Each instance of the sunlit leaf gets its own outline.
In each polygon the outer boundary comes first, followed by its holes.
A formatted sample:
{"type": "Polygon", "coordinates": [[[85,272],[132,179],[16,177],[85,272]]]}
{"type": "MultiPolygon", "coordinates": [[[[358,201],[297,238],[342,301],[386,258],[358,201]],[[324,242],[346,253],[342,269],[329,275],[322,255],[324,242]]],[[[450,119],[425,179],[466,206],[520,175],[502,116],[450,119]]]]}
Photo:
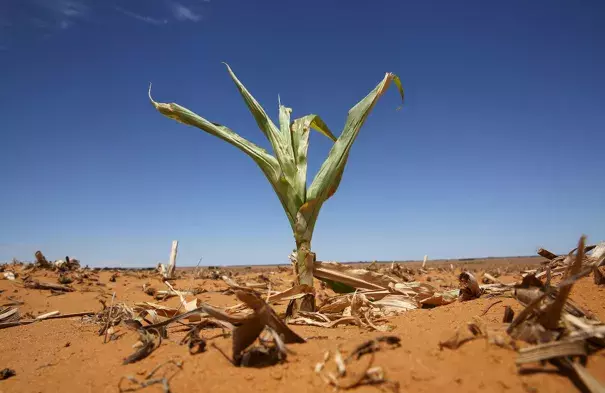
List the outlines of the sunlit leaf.
{"type": "Polygon", "coordinates": [[[390,82],[394,81],[398,89],[403,100],[404,93],[399,78],[395,75],[391,73],[387,73],[381,82],[362,100],[350,110],[342,133],[332,148],[327,159],[321,167],[319,171],[308,190],[307,195],[307,201],[317,199],[323,202],[327,199],[328,195],[332,194],[336,191],[349,155],[350,149],[360,130],[370,113],[372,108],[389,86],[390,82]]]}
{"type": "Polygon", "coordinates": [[[302,189],[306,201],[307,158],[309,143],[310,129],[314,129],[334,141],[337,139],[332,133],[322,119],[318,115],[312,114],[294,120],[291,126],[291,132],[294,154],[297,168],[296,181],[296,187],[302,189]]]}
{"type": "Polygon", "coordinates": [[[174,103],[161,103],[155,102],[151,96],[151,86],[149,92],[149,98],[156,109],[165,116],[184,124],[196,127],[227,142],[241,150],[253,159],[261,169],[273,187],[285,210],[292,227],[294,225],[295,217],[299,207],[292,198],[288,198],[288,194],[291,190],[288,183],[282,180],[282,170],[277,160],[264,149],[242,137],[227,127],[216,123],[211,122],[186,108],[174,103]]]}
{"type": "Polygon", "coordinates": [[[293,151],[289,142],[290,135],[286,133],[281,133],[277,127],[267,114],[263,108],[239,80],[233,72],[229,65],[225,63],[228,71],[237,88],[261,130],[266,136],[270,142],[273,148],[276,157],[279,162],[285,178],[288,182],[292,184],[294,180],[296,170],[293,151]]]}

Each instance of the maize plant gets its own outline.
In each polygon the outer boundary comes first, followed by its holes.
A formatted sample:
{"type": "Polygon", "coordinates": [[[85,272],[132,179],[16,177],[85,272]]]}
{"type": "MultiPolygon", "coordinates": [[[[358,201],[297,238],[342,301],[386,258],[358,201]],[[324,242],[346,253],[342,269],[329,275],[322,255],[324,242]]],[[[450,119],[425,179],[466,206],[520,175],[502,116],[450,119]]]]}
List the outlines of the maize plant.
{"type": "MultiPolygon", "coordinates": [[[[175,103],[158,103],[152,99],[150,85],[149,97],[155,108],[162,114],[181,123],[196,127],[229,143],[240,149],[256,162],[272,186],[282,205],[291,226],[296,244],[297,253],[295,267],[299,284],[313,285],[313,263],[316,257],[311,251],[312,236],[319,212],[322,206],[336,191],[341,181],[351,147],[375,103],[387,89],[391,82],[395,83],[403,101],[403,90],[399,77],[391,73],[387,73],[380,83],[364,98],[350,110],[341,134],[337,139],[318,115],[312,114],[293,120],[291,118],[292,109],[279,104],[279,128],[270,118],[264,110],[227,65],[227,70],[260,129],[270,142],[274,155],[242,137],[228,127],[209,121],[186,108],[175,103]],[[318,131],[334,142],[328,156],[310,185],[307,187],[307,157],[310,129],[318,131]]],[[[311,301],[299,306],[301,309],[312,310],[315,302],[311,301]]]]}

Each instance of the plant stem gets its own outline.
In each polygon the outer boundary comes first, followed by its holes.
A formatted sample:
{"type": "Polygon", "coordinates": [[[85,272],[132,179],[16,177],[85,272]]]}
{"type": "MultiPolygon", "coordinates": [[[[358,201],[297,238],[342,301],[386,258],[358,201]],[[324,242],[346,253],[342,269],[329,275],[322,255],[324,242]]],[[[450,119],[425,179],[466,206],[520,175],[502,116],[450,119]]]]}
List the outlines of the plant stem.
{"type": "MultiPolygon", "coordinates": [[[[310,241],[297,241],[297,280],[299,285],[304,284],[313,287],[313,266],[315,259],[315,254],[311,250],[310,241]]],[[[296,302],[296,309],[300,311],[315,311],[315,300],[313,296],[309,295],[301,299],[296,302]]]]}

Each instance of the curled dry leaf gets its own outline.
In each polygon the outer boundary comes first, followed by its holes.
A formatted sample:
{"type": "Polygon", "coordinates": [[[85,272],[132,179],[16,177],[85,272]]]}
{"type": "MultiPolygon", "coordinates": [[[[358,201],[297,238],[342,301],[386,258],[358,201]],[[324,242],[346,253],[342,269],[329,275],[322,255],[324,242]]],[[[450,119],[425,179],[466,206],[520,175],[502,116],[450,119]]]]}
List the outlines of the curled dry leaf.
{"type": "Polygon", "coordinates": [[[123,364],[128,364],[136,362],[143,359],[151,354],[154,350],[158,348],[161,344],[162,339],[160,334],[156,335],[146,330],[141,329],[137,332],[139,332],[139,341],[141,344],[139,348],[131,355],[124,359],[123,364]]]}
{"type": "Polygon", "coordinates": [[[325,364],[329,357],[329,352],[324,355],[323,362],[317,364],[315,370],[318,375],[327,383],[338,389],[348,390],[361,385],[370,384],[383,384],[388,387],[397,392],[398,385],[386,379],[382,368],[373,366],[376,351],[381,349],[380,343],[388,344],[391,348],[399,346],[399,338],[394,336],[383,336],[358,345],[344,360],[339,350],[335,352],[334,360],[335,370],[331,371],[325,368],[325,364]]]}
{"type": "Polygon", "coordinates": [[[477,281],[473,274],[469,272],[462,272],[459,276],[459,285],[460,289],[459,300],[466,301],[478,298],[481,294],[481,290],[477,281]]]}
{"type": "Polygon", "coordinates": [[[235,293],[238,299],[244,303],[253,310],[253,314],[243,318],[235,328],[233,335],[233,358],[234,362],[241,360],[242,352],[255,341],[266,326],[274,330],[282,338],[284,343],[302,343],[306,342],[305,340],[290,329],[287,326],[277,315],[258,293],[250,290],[236,290],[235,293]]]}
{"type": "Polygon", "coordinates": [[[206,341],[200,336],[200,332],[201,324],[193,327],[185,336],[181,341],[180,344],[187,344],[189,349],[189,353],[193,355],[205,351],[206,347],[206,341]]]}

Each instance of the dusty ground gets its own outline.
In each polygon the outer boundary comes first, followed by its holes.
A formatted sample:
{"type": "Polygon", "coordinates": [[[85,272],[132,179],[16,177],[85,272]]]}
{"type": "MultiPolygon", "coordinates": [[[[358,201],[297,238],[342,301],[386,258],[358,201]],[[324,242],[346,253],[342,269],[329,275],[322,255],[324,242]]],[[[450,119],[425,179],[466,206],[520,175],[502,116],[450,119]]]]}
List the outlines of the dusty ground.
{"type": "MultiPolygon", "coordinates": [[[[330,329],[304,326],[290,326],[301,336],[310,338],[307,343],[288,346],[296,353],[289,356],[286,363],[260,369],[235,367],[215,348],[209,347],[206,352],[191,356],[179,342],[183,334],[179,328],[169,330],[169,338],[150,356],[134,364],[122,365],[122,360],[133,352],[132,346],[138,339],[137,333],[120,327],[118,339],[105,344],[97,332],[100,327],[80,318],[43,321],[25,326],[0,329],[0,369],[7,367],[16,370],[16,376],[0,382],[0,392],[118,392],[118,383],[123,376],[131,375],[141,379],[156,366],[171,359],[184,361],[183,368],[172,380],[170,386],[173,393],[196,392],[235,392],[270,391],[294,393],[332,391],[314,372],[315,363],[321,361],[325,351],[341,345],[346,349],[382,333],[365,331],[355,326],[347,326],[330,329]]],[[[484,340],[475,340],[456,350],[439,349],[438,342],[449,337],[455,328],[465,324],[496,300],[487,298],[428,309],[413,310],[390,320],[395,327],[391,334],[401,337],[401,347],[377,353],[374,365],[383,366],[387,379],[399,382],[401,392],[569,392],[578,391],[568,378],[551,371],[519,373],[514,362],[516,354],[512,351],[488,345],[484,340]]],[[[111,271],[98,272],[99,281],[71,284],[78,291],[50,297],[50,291],[26,289],[16,282],[0,279],[0,305],[16,300],[24,302],[20,307],[21,314],[30,313],[34,316],[56,310],[66,313],[101,310],[100,298],[110,303],[112,293],[116,292],[116,302],[155,301],[141,290],[146,281],[158,289],[166,289],[156,276],[148,272],[120,272],[116,282],[110,282],[111,271]]],[[[181,289],[202,288],[208,291],[197,296],[200,300],[222,307],[238,304],[234,296],[220,293],[228,287],[220,280],[192,279],[193,271],[180,272],[186,278],[177,280],[175,286],[181,289]]],[[[578,304],[605,320],[605,288],[595,286],[590,278],[584,278],[575,285],[571,296],[578,304]]],[[[500,278],[507,283],[519,279],[518,271],[526,265],[539,263],[539,258],[517,261],[468,261],[457,263],[457,273],[461,266],[479,271],[499,269],[512,271],[500,278]]],[[[292,273],[267,267],[260,269],[239,269],[238,275],[255,279],[261,269],[271,281],[273,290],[287,289],[293,277],[292,273]]],[[[438,288],[448,288],[457,285],[455,273],[433,270],[426,276],[416,276],[421,281],[429,280],[438,288]]],[[[522,308],[514,299],[506,298],[487,312],[483,319],[489,323],[498,324],[502,318],[504,306],[509,305],[518,313],[522,308]]],[[[589,359],[588,368],[596,378],[605,384],[605,353],[601,351],[589,359]]],[[[231,338],[218,338],[211,341],[227,353],[231,354],[231,338]]],[[[36,272],[35,277],[42,281],[56,282],[57,274],[53,272],[36,272]]],[[[353,389],[358,392],[379,392],[377,386],[363,386],[353,389]]],[[[162,385],[153,385],[141,391],[162,392],[162,385]]],[[[202,335],[207,338],[220,333],[219,329],[203,331],[202,335]]],[[[178,298],[172,298],[161,304],[178,306],[178,298]]],[[[283,311],[286,304],[280,304],[275,309],[283,311]]]]}

